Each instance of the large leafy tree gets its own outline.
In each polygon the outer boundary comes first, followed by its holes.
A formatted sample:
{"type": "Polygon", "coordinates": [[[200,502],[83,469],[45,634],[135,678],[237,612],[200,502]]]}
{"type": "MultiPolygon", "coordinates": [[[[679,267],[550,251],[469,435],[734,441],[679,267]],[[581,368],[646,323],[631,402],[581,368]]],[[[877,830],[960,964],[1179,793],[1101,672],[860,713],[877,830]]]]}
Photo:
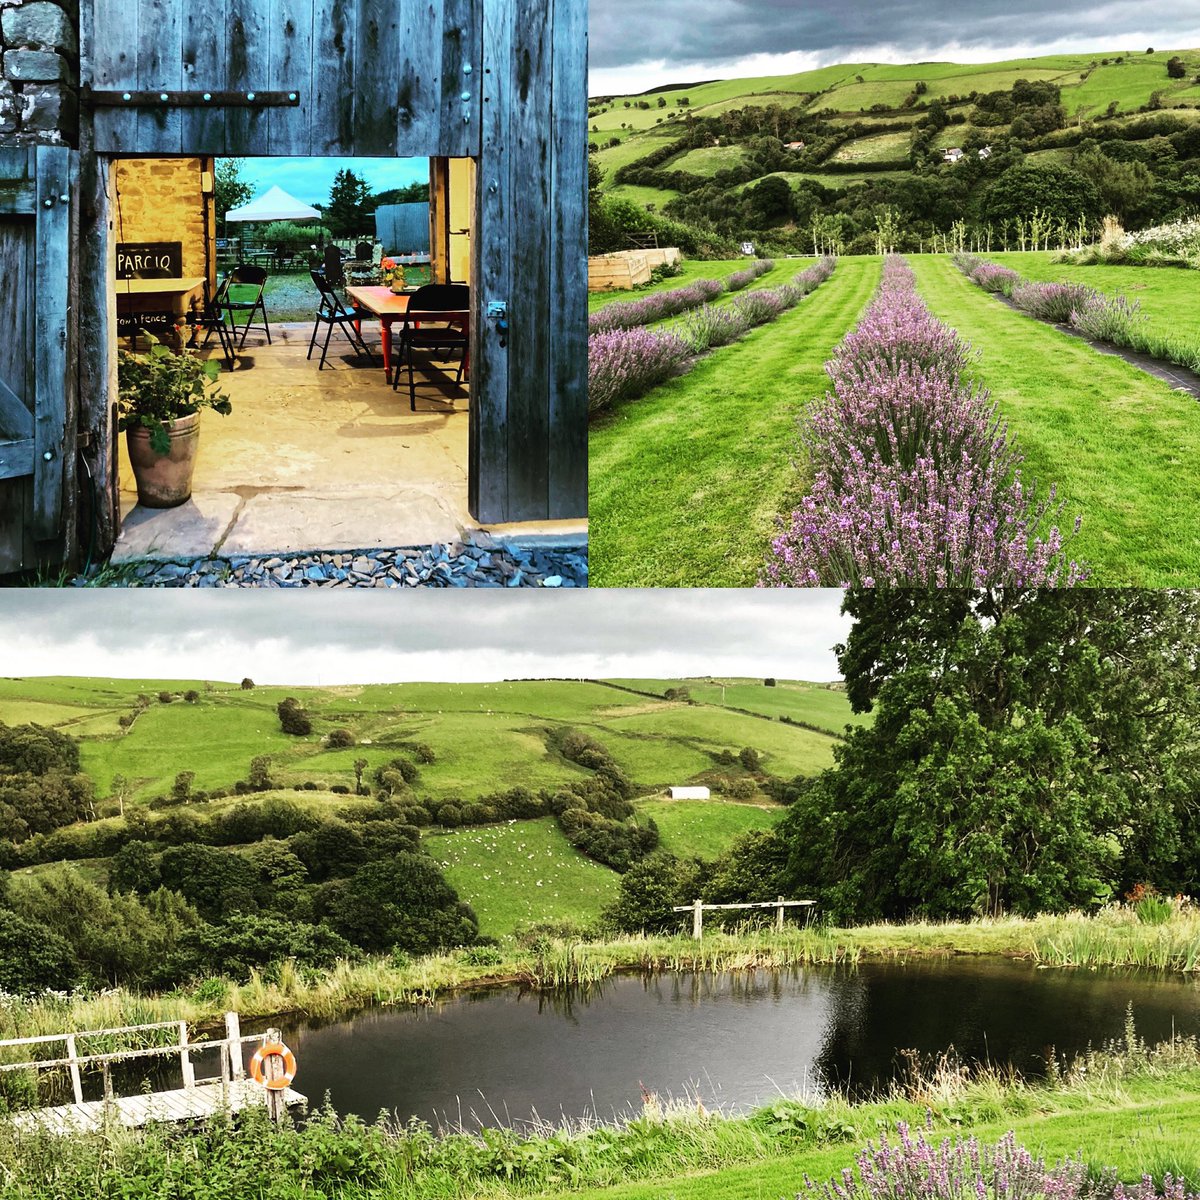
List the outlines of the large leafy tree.
{"type": "Polygon", "coordinates": [[[813,890],[838,919],[1052,910],[1098,902],[1139,879],[1186,891],[1198,883],[1193,811],[1200,789],[1196,726],[1200,609],[1194,596],[1156,591],[935,591],[851,591],[844,604],[856,623],[838,654],[852,707],[876,714],[872,726],[853,730],[836,752],[836,766],[798,799],[780,832],[790,847],[783,880],[795,895],[813,890]]]}
{"type": "Polygon", "coordinates": [[[368,231],[372,228],[371,218],[375,207],[369,185],[351,169],[341,169],[335,175],[328,202],[323,209],[323,222],[336,237],[352,237],[368,231]]]}
{"type": "Polygon", "coordinates": [[[214,198],[215,214],[218,225],[224,220],[228,210],[245,206],[253,197],[254,187],[240,176],[244,165],[244,160],[239,158],[225,158],[217,160],[214,172],[214,198]]]}

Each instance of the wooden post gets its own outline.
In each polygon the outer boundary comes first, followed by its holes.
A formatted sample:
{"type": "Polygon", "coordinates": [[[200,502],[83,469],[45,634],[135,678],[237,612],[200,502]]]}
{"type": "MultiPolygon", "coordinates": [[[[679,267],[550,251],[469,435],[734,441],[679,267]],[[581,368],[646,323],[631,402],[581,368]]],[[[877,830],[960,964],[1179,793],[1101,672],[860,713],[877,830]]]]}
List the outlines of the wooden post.
{"type": "Polygon", "coordinates": [[[69,1068],[75,1104],[83,1104],[83,1098],[80,1069],[77,1059],[76,1039],[74,1033],[66,1036],[66,1047],[68,1056],[71,1060],[69,1068]]]}
{"type": "MultiPolygon", "coordinates": [[[[277,1124],[281,1122],[286,1112],[283,1088],[278,1090],[268,1087],[266,1091],[267,1109],[271,1120],[277,1124]]],[[[268,1082],[282,1078],[284,1067],[282,1057],[276,1053],[266,1057],[263,1064],[265,1077],[268,1082]]],[[[281,1031],[272,1028],[267,1031],[266,1041],[281,1042],[281,1031]]]]}
{"type": "Polygon", "coordinates": [[[703,925],[703,905],[701,899],[695,899],[693,909],[693,938],[697,940],[702,939],[703,925]]]}
{"type": "Polygon", "coordinates": [[[186,1021],[179,1021],[181,1071],[183,1084],[185,1089],[195,1088],[195,1080],[194,1067],[187,1048],[188,1042],[188,1029],[186,1021]]]}
{"type": "Polygon", "coordinates": [[[114,1100],[111,1076],[111,1065],[107,1060],[102,1064],[103,1074],[103,1088],[104,1104],[106,1109],[111,1105],[114,1100]]]}
{"type": "Polygon", "coordinates": [[[231,1082],[238,1081],[244,1078],[244,1065],[242,1057],[239,1015],[235,1012],[226,1012],[225,1019],[227,1044],[226,1049],[228,1072],[228,1077],[231,1082]]]}
{"type": "Polygon", "coordinates": [[[777,896],[778,905],[777,909],[776,928],[778,932],[782,932],[784,928],[784,918],[785,912],[784,903],[784,896],[777,896]]]}

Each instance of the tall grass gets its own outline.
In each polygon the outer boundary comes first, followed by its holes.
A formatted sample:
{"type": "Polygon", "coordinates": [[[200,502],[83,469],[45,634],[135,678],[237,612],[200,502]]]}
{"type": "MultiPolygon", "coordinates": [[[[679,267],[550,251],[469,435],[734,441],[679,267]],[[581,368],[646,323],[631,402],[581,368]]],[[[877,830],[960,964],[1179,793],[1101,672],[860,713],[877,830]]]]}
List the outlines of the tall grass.
{"type": "MultiPolygon", "coordinates": [[[[673,1099],[644,1092],[642,1104],[613,1125],[594,1122],[544,1123],[525,1130],[454,1128],[437,1132],[416,1119],[403,1124],[384,1113],[374,1125],[322,1108],[302,1126],[272,1126],[260,1109],[216,1118],[189,1129],[155,1125],[136,1131],[115,1127],[67,1139],[22,1132],[0,1120],[0,1195],[6,1200],[76,1200],[81,1197],[254,1197],[258,1200],[293,1200],[301,1196],[426,1200],[484,1196],[502,1198],[615,1186],[637,1180],[673,1181],[687,1175],[850,1146],[900,1122],[946,1133],[968,1126],[1039,1116],[1112,1110],[1111,1121],[1135,1124],[1146,1119],[1129,1105],[1188,1095],[1200,1082],[1200,1052],[1191,1038],[1150,1046],[1139,1039],[1131,1023],[1124,1039],[1059,1065],[1037,1082],[989,1066],[967,1069],[947,1055],[923,1061],[910,1054],[900,1078],[885,1093],[855,1104],[841,1094],[785,1096],[746,1116],[733,1116],[709,1109],[699,1095],[673,1099]]],[[[1159,1158],[1176,1173],[1182,1164],[1178,1144],[1164,1141],[1159,1158]]]]}
{"type": "Polygon", "coordinates": [[[708,930],[700,943],[686,936],[636,935],[599,939],[536,936],[522,945],[508,941],[490,964],[466,950],[408,960],[403,956],[338,963],[326,972],[307,973],[285,963],[272,978],[254,974],[244,985],[212,978],[191,989],[146,996],[119,987],[96,994],[49,993],[33,997],[0,996],[0,1039],[182,1019],[198,1027],[215,1026],[225,1010],[236,1010],[249,1019],[301,1011],[314,1017],[335,1018],[374,1004],[431,1003],[464,988],[513,981],[540,988],[596,983],[620,971],[734,971],[858,963],[867,959],[911,959],[969,954],[1006,956],[1058,967],[1124,966],[1188,972],[1200,970],[1200,913],[1190,905],[1179,905],[1167,923],[1152,926],[1140,921],[1134,908],[1114,904],[1093,915],[1075,914],[980,919],[966,922],[885,923],[848,929],[818,926],[777,931],[764,929],[708,930]]]}

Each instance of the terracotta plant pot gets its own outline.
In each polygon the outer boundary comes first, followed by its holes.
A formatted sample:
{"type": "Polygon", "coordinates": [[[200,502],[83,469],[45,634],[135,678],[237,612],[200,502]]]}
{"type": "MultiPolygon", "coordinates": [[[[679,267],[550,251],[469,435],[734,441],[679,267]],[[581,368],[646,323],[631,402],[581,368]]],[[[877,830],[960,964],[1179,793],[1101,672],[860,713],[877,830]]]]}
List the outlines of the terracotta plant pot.
{"type": "Polygon", "coordinates": [[[139,504],[154,508],[169,508],[183,504],[190,497],[199,436],[199,413],[175,419],[166,425],[171,447],[166,455],[160,455],[151,447],[149,431],[141,426],[127,429],[127,447],[137,486],[139,504]]]}

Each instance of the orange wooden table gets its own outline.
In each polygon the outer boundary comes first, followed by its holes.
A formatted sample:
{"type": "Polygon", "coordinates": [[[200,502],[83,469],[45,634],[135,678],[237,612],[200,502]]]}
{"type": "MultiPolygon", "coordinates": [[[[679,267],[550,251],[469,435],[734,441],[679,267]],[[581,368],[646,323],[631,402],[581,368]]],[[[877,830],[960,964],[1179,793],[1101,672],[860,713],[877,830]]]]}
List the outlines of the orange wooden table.
{"type": "Polygon", "coordinates": [[[382,328],[382,346],[385,374],[391,379],[391,326],[396,319],[403,319],[408,307],[410,298],[409,294],[395,294],[388,287],[376,286],[350,286],[344,289],[356,307],[379,317],[382,328]]]}
{"type": "MultiPolygon", "coordinates": [[[[382,328],[382,345],[385,373],[390,380],[392,355],[391,336],[391,325],[397,320],[406,320],[411,294],[395,294],[387,287],[374,285],[370,286],[349,286],[344,289],[355,306],[379,317],[382,328]]],[[[461,327],[465,334],[469,329],[469,312],[456,310],[446,312],[443,318],[452,326],[461,327]]],[[[470,365],[469,348],[463,362],[464,371],[469,377],[470,365]]],[[[442,313],[431,313],[427,319],[433,320],[442,317],[442,313]]]]}

